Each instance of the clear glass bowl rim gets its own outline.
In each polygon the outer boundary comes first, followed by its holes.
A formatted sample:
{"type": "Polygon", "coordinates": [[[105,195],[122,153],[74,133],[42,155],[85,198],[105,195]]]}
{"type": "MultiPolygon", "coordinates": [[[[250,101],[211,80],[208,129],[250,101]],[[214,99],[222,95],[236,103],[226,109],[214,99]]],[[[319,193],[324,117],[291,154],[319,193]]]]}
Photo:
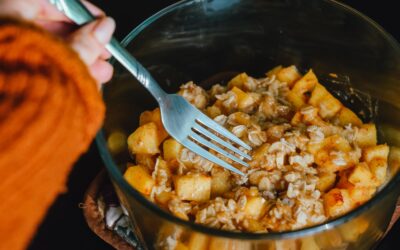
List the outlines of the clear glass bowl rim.
{"type": "MultiPolygon", "coordinates": [[[[256,240],[271,240],[296,238],[306,236],[325,231],[345,223],[358,216],[376,204],[395,189],[400,184],[400,172],[397,173],[388,184],[367,202],[348,213],[339,217],[317,225],[296,230],[279,232],[261,233],[237,232],[228,231],[212,228],[181,219],[164,210],[148,200],[126,182],[107,148],[107,144],[105,138],[103,129],[101,129],[96,137],[96,141],[99,151],[110,177],[121,187],[124,192],[133,197],[145,207],[171,223],[177,224],[205,234],[235,239],[256,240]]],[[[122,40],[121,44],[125,47],[142,31],[148,26],[161,17],[180,8],[185,7],[194,3],[199,2],[199,0],[181,0],[163,9],[149,17],[136,27],[122,40]]],[[[394,50],[397,50],[400,54],[400,44],[376,22],[358,11],[346,5],[335,0],[322,0],[322,1],[342,9],[362,19],[377,30],[392,46],[394,50]]],[[[113,57],[110,61],[113,65],[115,61],[113,57]]]]}

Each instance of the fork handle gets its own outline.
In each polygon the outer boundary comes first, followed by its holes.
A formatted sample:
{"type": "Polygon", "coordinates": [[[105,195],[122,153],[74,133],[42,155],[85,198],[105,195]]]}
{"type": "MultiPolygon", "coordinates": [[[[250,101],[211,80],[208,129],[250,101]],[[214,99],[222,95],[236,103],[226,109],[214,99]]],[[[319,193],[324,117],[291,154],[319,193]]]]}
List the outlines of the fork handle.
{"type": "MultiPolygon", "coordinates": [[[[153,96],[159,103],[163,99],[166,93],[158,84],[146,69],[113,37],[112,37],[110,41],[106,46],[106,48],[114,57],[118,61],[150,92],[153,96]]],[[[74,22],[79,25],[83,25],[96,19],[86,7],[78,0],[58,0],[58,6],[65,15],[74,22]]]]}

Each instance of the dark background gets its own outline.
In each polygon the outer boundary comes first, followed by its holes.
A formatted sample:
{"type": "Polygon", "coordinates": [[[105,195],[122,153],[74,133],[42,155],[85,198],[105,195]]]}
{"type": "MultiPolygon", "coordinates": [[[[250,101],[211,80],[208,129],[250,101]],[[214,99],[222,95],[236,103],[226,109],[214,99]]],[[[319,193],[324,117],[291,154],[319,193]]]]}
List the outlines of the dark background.
{"type": "MultiPolygon", "coordinates": [[[[88,152],[76,163],[74,168],[70,175],[68,183],[68,193],[60,196],[56,201],[49,211],[45,219],[41,225],[29,248],[31,250],[64,249],[73,250],[77,249],[88,250],[108,250],[112,249],[109,245],[96,236],[87,226],[83,216],[82,211],[79,207],[80,202],[82,202],[84,193],[90,182],[103,167],[96,146],[93,144],[88,152]]],[[[142,1],[134,0],[91,0],[117,21],[116,37],[121,39],[126,35],[137,25],[151,15],[175,1],[169,0],[146,0],[142,1]]],[[[367,15],[381,25],[400,42],[399,12],[397,7],[397,1],[389,0],[356,0],[352,1],[342,1],[367,15]]],[[[379,246],[378,250],[394,249],[400,245],[400,220],[379,246]]]]}

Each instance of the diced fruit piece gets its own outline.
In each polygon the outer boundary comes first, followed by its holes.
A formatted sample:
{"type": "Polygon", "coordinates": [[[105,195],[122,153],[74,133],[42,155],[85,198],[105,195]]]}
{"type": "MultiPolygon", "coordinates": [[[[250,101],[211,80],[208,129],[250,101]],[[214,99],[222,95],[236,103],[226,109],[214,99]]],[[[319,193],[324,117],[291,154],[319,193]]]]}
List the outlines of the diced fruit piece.
{"type": "Polygon", "coordinates": [[[385,144],[381,144],[383,145],[379,145],[366,148],[363,149],[362,159],[367,162],[368,165],[373,177],[373,181],[376,186],[378,186],[384,183],[386,179],[387,171],[387,161],[389,153],[389,147],[385,144]]]}
{"type": "Polygon", "coordinates": [[[176,192],[180,199],[185,200],[202,202],[210,200],[211,186],[211,177],[199,174],[191,174],[193,175],[177,176],[174,182],[176,192]]]}
{"type": "Polygon", "coordinates": [[[253,104],[254,102],[253,98],[248,94],[240,89],[236,87],[233,87],[231,91],[235,94],[237,98],[238,106],[239,110],[243,110],[247,108],[253,104]]]}
{"type": "Polygon", "coordinates": [[[213,197],[220,196],[227,192],[231,189],[232,185],[230,179],[231,175],[230,175],[229,171],[228,171],[221,169],[213,169],[212,173],[211,182],[211,196],[213,197]]]}
{"type": "Polygon", "coordinates": [[[329,148],[331,148],[344,152],[348,152],[352,150],[352,147],[351,147],[349,142],[343,137],[337,135],[333,135],[333,136],[328,137],[326,141],[324,142],[326,143],[325,146],[329,148]]]}
{"type": "Polygon", "coordinates": [[[179,154],[182,148],[182,145],[178,142],[172,138],[168,138],[170,139],[165,140],[163,144],[163,155],[165,160],[167,161],[171,161],[175,160],[179,158],[179,154]]]}
{"type": "Polygon", "coordinates": [[[337,170],[336,167],[336,165],[332,163],[331,157],[329,155],[330,151],[326,150],[320,150],[319,152],[318,150],[314,157],[315,161],[319,168],[319,170],[326,172],[333,172],[337,170]]]}
{"type": "Polygon", "coordinates": [[[242,112],[237,112],[230,114],[228,119],[228,123],[232,124],[233,125],[246,125],[246,126],[250,124],[250,115],[247,114],[242,112]]]}
{"type": "MultiPolygon", "coordinates": [[[[318,165],[320,170],[326,172],[334,172],[339,170],[343,170],[351,167],[358,163],[358,158],[353,157],[352,152],[350,152],[352,149],[348,141],[344,138],[338,135],[334,135],[329,137],[325,138],[322,144],[322,148],[312,148],[315,152],[315,161],[318,165]]],[[[310,150],[310,148],[307,149],[310,150]]]]}
{"type": "Polygon", "coordinates": [[[150,170],[153,170],[155,165],[156,159],[157,158],[153,155],[147,154],[135,154],[135,160],[137,165],[141,165],[144,166],[150,170]]]}
{"type": "Polygon", "coordinates": [[[259,219],[265,212],[266,204],[266,200],[262,197],[249,197],[248,196],[246,205],[244,209],[244,212],[247,217],[254,219],[259,219]]]}
{"type": "Polygon", "coordinates": [[[139,124],[140,126],[150,122],[154,122],[154,121],[156,117],[154,116],[154,112],[149,110],[147,110],[145,111],[140,114],[139,120],[139,124]]]}
{"type": "Polygon", "coordinates": [[[139,125],[141,126],[145,124],[150,122],[154,122],[157,125],[158,129],[159,136],[161,141],[168,137],[168,134],[164,128],[163,123],[162,125],[161,113],[159,108],[157,108],[152,111],[146,111],[141,114],[139,120],[140,118],[139,125]]]}
{"type": "Polygon", "coordinates": [[[288,100],[298,109],[305,105],[307,103],[308,99],[306,94],[312,91],[318,82],[318,80],[312,70],[309,70],[304,76],[294,83],[293,87],[287,96],[288,100]]]}
{"type": "Polygon", "coordinates": [[[296,67],[296,66],[293,65],[288,67],[280,69],[279,71],[276,75],[279,81],[287,83],[289,87],[293,86],[294,82],[300,78],[301,76],[296,67]]]}
{"type": "Polygon", "coordinates": [[[339,180],[337,184],[336,185],[337,188],[344,189],[349,189],[347,190],[354,188],[354,184],[350,183],[348,179],[349,171],[350,170],[346,170],[344,171],[340,171],[338,175],[339,176],[339,180]]]}
{"type": "Polygon", "coordinates": [[[292,89],[294,93],[301,95],[305,94],[307,92],[311,92],[314,88],[318,82],[318,80],[316,76],[313,72],[312,70],[309,70],[303,77],[296,82],[292,89]]]}
{"type": "Polygon", "coordinates": [[[262,167],[267,169],[267,170],[273,167],[273,165],[269,166],[268,167],[269,160],[265,157],[268,156],[268,150],[270,146],[271,145],[266,143],[264,144],[252,151],[252,159],[249,163],[252,168],[257,167],[262,167]]]}
{"type": "Polygon", "coordinates": [[[371,186],[355,186],[349,189],[348,190],[352,203],[358,206],[364,203],[370,199],[372,197],[376,190],[376,189],[371,182],[371,186]]]}
{"type": "Polygon", "coordinates": [[[316,85],[311,94],[311,96],[309,100],[309,103],[314,106],[319,108],[319,113],[322,118],[332,118],[337,113],[338,113],[342,106],[341,102],[328,92],[325,87],[320,84],[316,84],[316,85]]]}
{"type": "Polygon", "coordinates": [[[149,195],[155,183],[148,171],[145,167],[138,165],[136,166],[130,167],[125,171],[124,176],[128,183],[140,192],[144,194],[145,195],[149,195]]]}
{"type": "Polygon", "coordinates": [[[330,189],[334,186],[336,179],[336,174],[333,172],[325,172],[320,174],[319,173],[319,178],[316,187],[319,191],[324,192],[330,189]]]}
{"type": "Polygon", "coordinates": [[[265,225],[263,225],[262,221],[258,219],[247,219],[247,221],[246,225],[244,225],[247,231],[252,232],[266,232],[265,225]]]}
{"type": "Polygon", "coordinates": [[[323,148],[323,141],[319,141],[321,142],[317,142],[309,143],[307,145],[307,151],[312,154],[315,155],[316,155],[317,152],[323,148]]]}
{"type": "Polygon", "coordinates": [[[332,135],[334,136],[327,137],[324,141],[324,147],[326,148],[335,149],[344,152],[348,152],[352,150],[352,149],[348,141],[344,138],[338,135],[332,135]]]}
{"type": "Polygon", "coordinates": [[[269,77],[270,77],[277,74],[283,67],[280,65],[278,66],[277,66],[270,70],[265,74],[269,77]]]}
{"type": "Polygon", "coordinates": [[[212,85],[210,89],[207,92],[209,96],[214,97],[217,95],[225,93],[227,90],[227,86],[224,86],[220,84],[214,84],[216,85],[212,85]]]}
{"type": "Polygon", "coordinates": [[[370,170],[368,166],[365,162],[364,162],[357,164],[350,172],[350,173],[348,177],[349,182],[355,185],[361,185],[366,186],[371,185],[372,181],[372,175],[370,170]]]}
{"type": "Polygon", "coordinates": [[[322,130],[328,130],[330,124],[326,122],[320,117],[319,113],[319,109],[310,105],[303,107],[300,112],[302,115],[302,119],[305,124],[310,125],[315,125],[321,127],[322,130]]]}
{"type": "Polygon", "coordinates": [[[212,105],[214,106],[207,107],[206,109],[206,113],[209,117],[214,118],[222,114],[222,112],[220,108],[216,106],[212,105]]]}
{"type": "Polygon", "coordinates": [[[349,177],[352,170],[348,170],[344,171],[341,171],[339,174],[340,178],[336,186],[338,188],[345,190],[347,190],[349,195],[351,199],[351,203],[356,206],[360,205],[371,198],[375,191],[375,187],[372,182],[362,183],[357,183],[357,185],[354,184],[349,181],[349,177]],[[364,184],[366,185],[361,185],[364,184]]]}
{"type": "Polygon", "coordinates": [[[386,159],[388,158],[389,150],[389,146],[385,144],[381,144],[381,145],[372,146],[364,149],[363,148],[362,159],[368,163],[373,160],[376,159],[386,159]]]}
{"type": "Polygon", "coordinates": [[[323,195],[324,206],[326,214],[329,217],[336,217],[341,215],[349,211],[353,208],[353,205],[349,194],[347,190],[345,189],[341,189],[336,188],[332,189],[327,193],[323,195]]]}
{"type": "Polygon", "coordinates": [[[244,190],[244,194],[247,196],[247,200],[248,200],[252,197],[260,197],[260,193],[258,189],[256,188],[258,187],[253,186],[248,189],[244,190]]]}
{"type": "Polygon", "coordinates": [[[168,203],[171,199],[173,196],[171,192],[170,192],[162,191],[164,192],[156,193],[155,198],[159,204],[164,205],[164,206],[168,204],[168,203]]]}
{"type": "Polygon", "coordinates": [[[387,160],[378,158],[373,160],[368,163],[370,170],[373,176],[373,181],[376,186],[380,186],[381,185],[386,181],[387,171],[387,160]]]}
{"type": "MultiPolygon", "coordinates": [[[[177,209],[172,211],[170,210],[172,213],[172,214],[181,219],[184,220],[188,221],[189,220],[189,216],[182,210],[179,210],[177,209]]],[[[169,203],[168,206],[169,208],[169,203]]]]}
{"type": "Polygon", "coordinates": [[[198,233],[192,233],[190,236],[188,244],[188,249],[191,250],[207,250],[209,242],[209,238],[206,235],[198,233]]]}
{"type": "Polygon", "coordinates": [[[160,138],[158,132],[158,128],[154,122],[150,122],[143,125],[136,129],[128,138],[128,147],[133,154],[156,154],[160,152],[158,148],[162,140],[160,138]]]}
{"type": "Polygon", "coordinates": [[[242,88],[244,83],[248,80],[248,75],[245,73],[241,73],[237,75],[228,82],[228,88],[230,89],[234,87],[242,88]]]}
{"type": "Polygon", "coordinates": [[[377,133],[375,124],[362,124],[359,129],[355,135],[355,141],[358,146],[362,148],[371,146],[375,146],[377,143],[377,133]]]}
{"type": "Polygon", "coordinates": [[[343,106],[341,110],[339,111],[337,115],[336,115],[339,122],[339,125],[344,126],[351,124],[355,126],[361,126],[362,124],[362,120],[351,110],[343,106]]]}
{"type": "Polygon", "coordinates": [[[301,246],[300,250],[320,250],[320,248],[312,236],[308,237],[305,237],[301,238],[301,246]]]}
{"type": "Polygon", "coordinates": [[[311,93],[310,99],[309,99],[308,103],[314,106],[319,108],[319,103],[329,94],[330,94],[326,89],[325,87],[318,83],[317,83],[314,88],[312,92],[311,93]]]}
{"type": "Polygon", "coordinates": [[[214,102],[213,106],[214,106],[220,109],[222,113],[223,114],[225,113],[222,111],[226,110],[224,108],[223,101],[218,99],[214,102]]]}
{"type": "Polygon", "coordinates": [[[291,127],[286,124],[282,124],[280,125],[275,125],[268,128],[266,132],[267,134],[268,141],[271,142],[279,141],[280,139],[284,137],[284,133],[291,127]]]}
{"type": "Polygon", "coordinates": [[[290,123],[291,123],[292,126],[298,126],[302,121],[302,116],[300,112],[296,112],[292,118],[290,123]]]}
{"type": "Polygon", "coordinates": [[[368,229],[369,223],[365,218],[356,218],[358,219],[351,220],[347,223],[343,224],[339,227],[339,231],[341,235],[346,242],[356,242],[360,235],[362,234],[368,229]]]}
{"type": "Polygon", "coordinates": [[[173,250],[189,250],[189,249],[186,245],[181,242],[178,242],[176,245],[175,249],[173,250]]]}
{"type": "Polygon", "coordinates": [[[292,91],[289,91],[286,96],[288,100],[296,109],[297,110],[299,109],[307,103],[304,101],[302,96],[297,94],[292,91]]]}

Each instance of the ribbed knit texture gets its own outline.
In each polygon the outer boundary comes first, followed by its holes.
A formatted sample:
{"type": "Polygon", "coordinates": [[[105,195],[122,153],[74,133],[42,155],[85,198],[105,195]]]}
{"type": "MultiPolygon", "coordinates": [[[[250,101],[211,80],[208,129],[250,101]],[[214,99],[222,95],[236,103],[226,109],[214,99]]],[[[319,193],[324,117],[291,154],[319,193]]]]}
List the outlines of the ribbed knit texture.
{"type": "Polygon", "coordinates": [[[18,250],[26,248],[49,207],[59,194],[66,191],[65,185],[72,165],[87,148],[101,125],[105,109],[94,80],[77,54],[59,39],[31,24],[15,20],[2,18],[0,22],[0,249],[18,250]]]}

